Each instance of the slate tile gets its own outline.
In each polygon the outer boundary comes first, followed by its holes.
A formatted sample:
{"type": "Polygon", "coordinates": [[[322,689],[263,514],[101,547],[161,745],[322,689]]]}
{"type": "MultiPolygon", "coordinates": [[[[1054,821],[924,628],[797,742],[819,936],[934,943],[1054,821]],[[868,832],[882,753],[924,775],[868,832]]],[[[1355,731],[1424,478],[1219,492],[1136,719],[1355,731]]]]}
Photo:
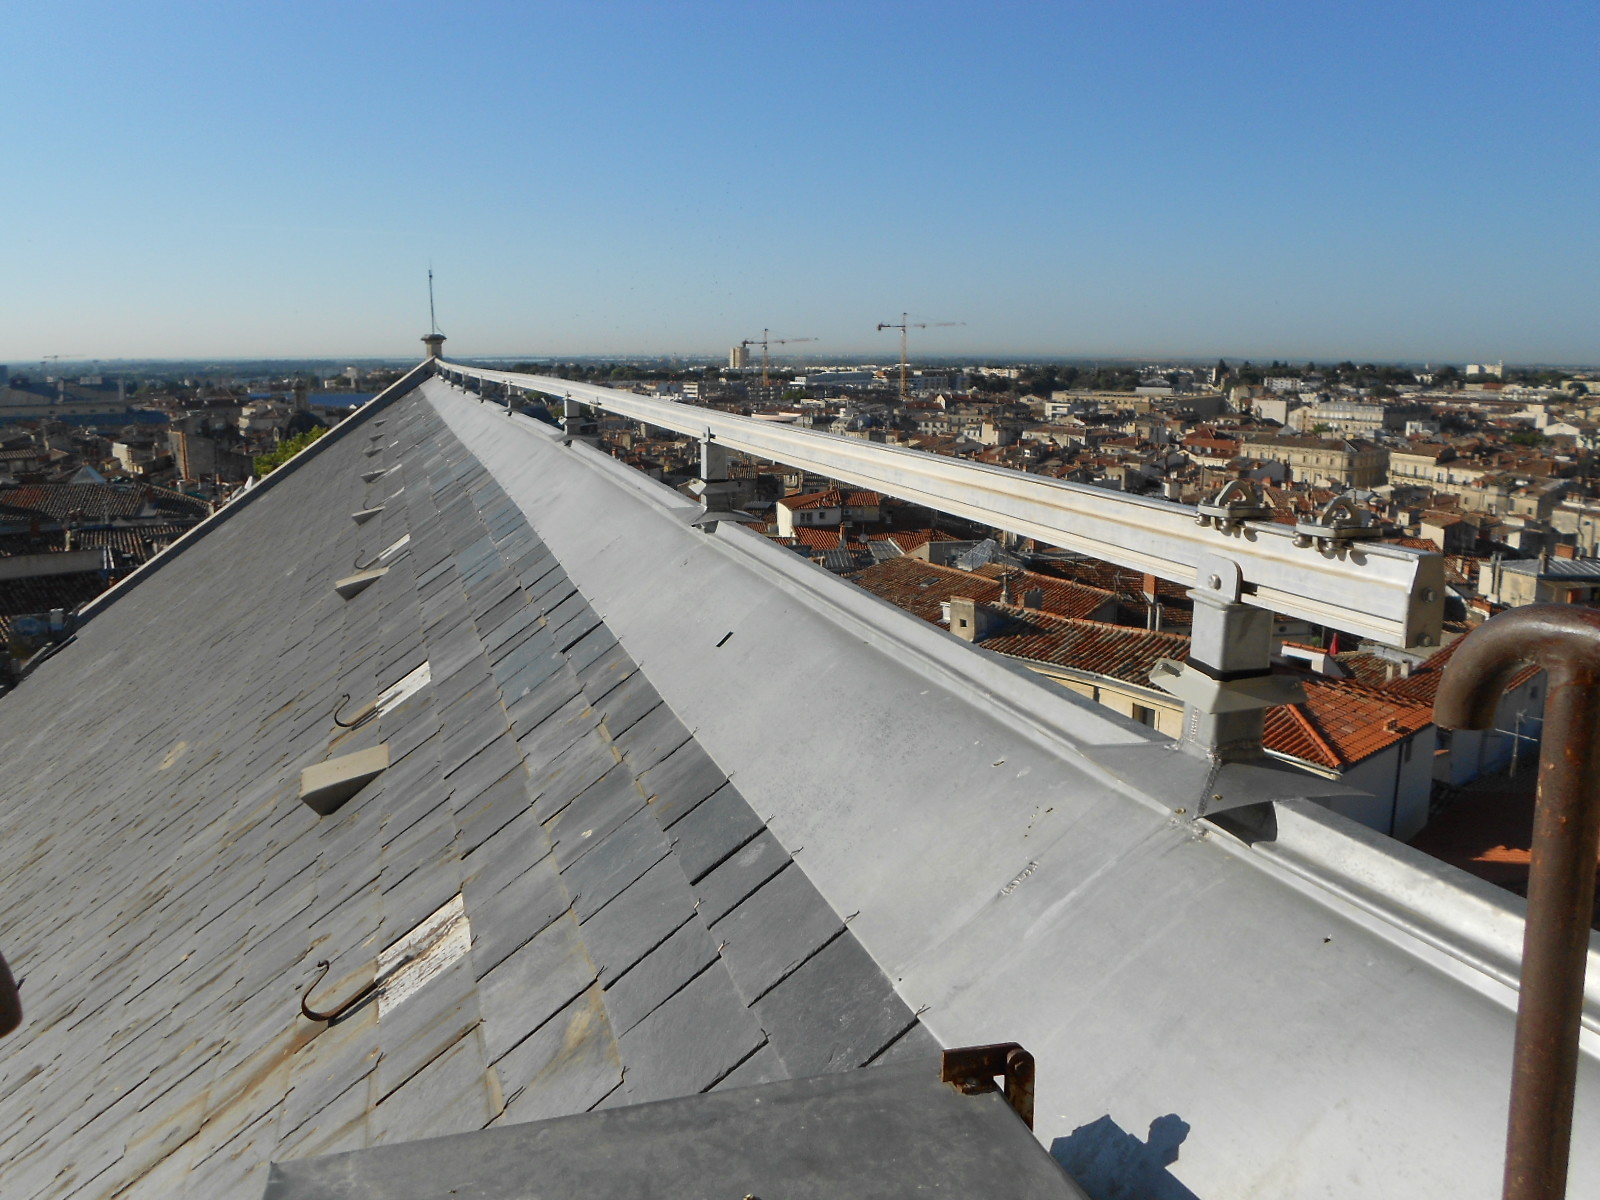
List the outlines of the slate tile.
{"type": "Polygon", "coordinates": [[[395,1091],[381,1099],[368,1118],[371,1141],[377,1145],[475,1131],[485,1126],[499,1113],[498,1085],[491,1081],[475,1031],[468,1032],[395,1091]]]}
{"type": "Polygon", "coordinates": [[[658,706],[615,740],[618,748],[638,772],[648,771],[689,740],[690,734],[666,704],[658,706]]]}
{"type": "Polygon", "coordinates": [[[892,1065],[915,1062],[925,1064],[931,1069],[937,1069],[944,1048],[920,1021],[914,1024],[870,1061],[869,1066],[892,1065]]]}
{"type": "Polygon", "coordinates": [[[623,1034],[685,986],[698,974],[717,960],[717,945],[700,920],[691,918],[658,947],[652,951],[606,989],[605,1000],[613,1028],[619,1035],[623,1034]]]}
{"type": "Polygon", "coordinates": [[[563,877],[572,896],[574,908],[580,920],[585,920],[668,855],[668,842],[642,804],[640,810],[615,830],[603,837],[576,861],[563,867],[563,877]]]}
{"type": "Polygon", "coordinates": [[[460,790],[451,796],[451,802],[460,828],[459,845],[463,859],[471,857],[483,843],[520,815],[532,811],[526,771],[520,765],[469,799],[460,790]]]}
{"type": "Polygon", "coordinates": [[[753,1003],[818,951],[844,928],[844,923],[805,876],[799,866],[791,863],[714,925],[713,930],[729,970],[746,1003],[753,1003]]]}
{"type": "Polygon", "coordinates": [[[851,934],[847,933],[835,939],[754,1005],[754,1011],[793,1077],[853,1069],[866,1063],[914,1022],[914,1014],[895,993],[886,976],[851,934]]]}
{"type": "Polygon", "coordinates": [[[475,794],[518,768],[522,763],[522,753],[518,745],[508,732],[503,731],[458,767],[452,768],[442,761],[446,780],[451,787],[469,794],[475,794]]]}
{"type": "Polygon", "coordinates": [[[379,1033],[382,1052],[377,1069],[376,1081],[379,1103],[479,1024],[480,1012],[470,961],[463,959],[451,965],[379,1020],[379,1033]]]}
{"type": "Polygon", "coordinates": [[[640,776],[640,786],[651,799],[652,808],[663,828],[669,828],[702,801],[722,788],[731,787],[722,771],[696,741],[687,742],[666,759],[640,776]]]}
{"type": "Polygon", "coordinates": [[[498,965],[513,952],[550,925],[571,907],[568,894],[552,859],[547,857],[498,888],[492,889],[469,882],[465,885],[464,899],[472,932],[472,948],[475,970],[480,977],[498,965]]]}
{"type": "Polygon", "coordinates": [[[548,821],[559,813],[575,798],[615,768],[617,763],[610,746],[597,732],[587,732],[554,758],[542,763],[532,754],[528,754],[528,765],[532,787],[535,793],[534,810],[543,821],[548,821]]]}
{"type": "Polygon", "coordinates": [[[583,924],[582,931],[602,981],[608,983],[631,967],[694,914],[694,895],[670,856],[656,865],[583,924]]]}
{"type": "Polygon", "coordinates": [[[663,701],[644,673],[635,671],[605,693],[591,702],[601,715],[613,740],[663,701]]]}
{"type": "Polygon", "coordinates": [[[515,735],[532,770],[553,760],[579,738],[597,729],[598,719],[573,681],[564,670],[542,685],[525,701],[518,701],[509,712],[515,735]]]}
{"type": "Polygon", "coordinates": [[[769,1044],[765,1044],[715,1084],[712,1090],[717,1091],[781,1081],[790,1077],[775,1049],[769,1044]]]}
{"type": "Polygon", "coordinates": [[[765,825],[731,784],[720,789],[672,826],[669,834],[674,854],[691,883],[696,882],[756,836],[765,825]]]}
{"type": "Polygon", "coordinates": [[[617,1044],[609,1027],[598,987],[590,987],[494,1065],[508,1098],[502,1123],[524,1122],[583,1112],[616,1088],[623,1076],[617,1044]]]}
{"type": "Polygon", "coordinates": [[[691,1095],[707,1089],[731,1071],[766,1039],[752,1012],[744,1006],[726,973],[714,965],[619,1038],[618,1045],[627,1068],[624,1085],[632,1103],[691,1095]]]}
{"type": "Polygon", "coordinates": [[[693,885],[702,918],[709,924],[714,924],[791,861],[788,854],[770,831],[762,830],[757,836],[693,885]]]}
{"type": "Polygon", "coordinates": [[[632,771],[622,764],[615,765],[577,795],[572,802],[547,821],[546,825],[556,855],[564,870],[633,816],[645,809],[645,802],[635,783],[632,771]]]}
{"type": "Polygon", "coordinates": [[[509,733],[509,722],[498,702],[498,693],[487,684],[479,696],[479,702],[457,713],[446,711],[440,714],[445,726],[445,740],[440,749],[440,764],[446,778],[499,737],[509,733]]]}
{"type": "Polygon", "coordinates": [[[483,1018],[484,1043],[489,1060],[493,1063],[595,982],[597,973],[574,916],[563,915],[482,977],[478,984],[478,1001],[483,1018]]]}

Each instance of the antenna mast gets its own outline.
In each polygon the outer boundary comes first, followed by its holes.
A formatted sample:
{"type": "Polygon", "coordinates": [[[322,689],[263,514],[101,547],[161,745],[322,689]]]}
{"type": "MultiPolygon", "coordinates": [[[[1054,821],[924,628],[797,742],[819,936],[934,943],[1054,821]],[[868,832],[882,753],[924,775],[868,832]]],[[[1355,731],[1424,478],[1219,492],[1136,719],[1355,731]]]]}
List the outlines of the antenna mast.
{"type": "Polygon", "coordinates": [[[428,288],[430,311],[430,332],[436,334],[439,332],[435,315],[433,283],[433,272],[430,264],[428,272],[428,288]]]}

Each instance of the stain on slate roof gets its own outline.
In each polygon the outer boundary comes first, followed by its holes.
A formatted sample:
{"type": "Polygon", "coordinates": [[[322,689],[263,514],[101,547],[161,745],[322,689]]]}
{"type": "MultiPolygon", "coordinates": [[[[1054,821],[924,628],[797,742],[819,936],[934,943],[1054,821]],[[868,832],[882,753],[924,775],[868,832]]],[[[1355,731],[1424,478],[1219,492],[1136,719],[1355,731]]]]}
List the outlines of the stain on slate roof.
{"type": "Polygon", "coordinates": [[[8,881],[5,951],[22,982],[27,1021],[0,1059],[0,1138],[8,1200],[90,1195],[259,1197],[270,1162],[932,1054],[936,1044],[806,875],[650,685],[512,502],[416,391],[379,408],[114,601],[0,704],[0,866],[8,881]],[[372,979],[378,953],[460,892],[472,928],[471,951],[382,1018],[370,1002],[329,1026],[302,1020],[297,1000],[317,958],[333,963],[314,999],[325,1007],[372,979]],[[320,819],[296,799],[299,769],[383,741],[393,765],[333,815],[320,819]],[[330,719],[345,692],[361,705],[427,660],[432,683],[397,707],[350,731],[330,719]],[[331,583],[408,533],[410,541],[377,583],[345,602],[331,583]],[[384,512],[359,527],[346,514],[381,503],[384,512]],[[368,486],[358,476],[375,464],[394,468],[368,486]]]}

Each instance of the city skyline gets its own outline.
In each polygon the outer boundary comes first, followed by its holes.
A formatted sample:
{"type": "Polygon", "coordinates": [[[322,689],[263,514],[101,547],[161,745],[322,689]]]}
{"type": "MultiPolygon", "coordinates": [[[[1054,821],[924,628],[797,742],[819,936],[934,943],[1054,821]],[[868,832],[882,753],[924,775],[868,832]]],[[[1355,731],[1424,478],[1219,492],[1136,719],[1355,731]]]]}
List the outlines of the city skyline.
{"type": "Polygon", "coordinates": [[[1600,236],[1592,217],[1600,104],[1579,85],[1600,21],[1589,6],[1351,6],[1315,14],[1240,3],[1213,8],[1001,5],[978,16],[952,5],[586,6],[320,9],[289,3],[267,12],[160,5],[133,13],[92,3],[15,8],[14,104],[0,120],[13,154],[0,359],[22,369],[43,359],[407,357],[427,325],[426,270],[436,270],[439,324],[460,356],[718,356],[745,337],[815,337],[806,358],[898,357],[897,320],[962,323],[912,332],[912,358],[1256,359],[1591,364],[1600,360],[1600,236]]]}

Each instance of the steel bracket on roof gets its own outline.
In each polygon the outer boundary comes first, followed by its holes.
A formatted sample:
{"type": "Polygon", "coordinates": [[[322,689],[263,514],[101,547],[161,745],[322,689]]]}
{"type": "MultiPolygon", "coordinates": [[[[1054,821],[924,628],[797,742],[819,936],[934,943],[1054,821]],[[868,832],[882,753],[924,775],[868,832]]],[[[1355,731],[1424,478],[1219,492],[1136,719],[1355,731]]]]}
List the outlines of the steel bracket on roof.
{"type": "Polygon", "coordinates": [[[995,1080],[1003,1077],[1005,1099],[1031,1131],[1034,1125],[1035,1065],[1033,1055],[1015,1042],[946,1049],[941,1060],[941,1081],[952,1084],[964,1094],[976,1094],[998,1090],[995,1080]]]}

